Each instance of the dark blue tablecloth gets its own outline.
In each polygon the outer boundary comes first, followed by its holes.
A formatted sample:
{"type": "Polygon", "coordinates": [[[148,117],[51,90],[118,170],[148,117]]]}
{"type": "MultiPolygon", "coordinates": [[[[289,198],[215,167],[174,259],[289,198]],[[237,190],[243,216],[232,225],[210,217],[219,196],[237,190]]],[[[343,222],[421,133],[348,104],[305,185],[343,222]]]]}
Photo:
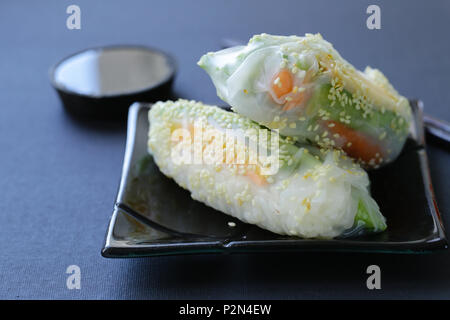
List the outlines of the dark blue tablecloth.
{"type": "MultiPolygon", "coordinates": [[[[111,44],[140,44],[158,47],[173,54],[179,62],[179,71],[175,84],[177,96],[221,104],[207,75],[195,64],[202,53],[219,49],[221,38],[234,38],[245,41],[255,33],[291,34],[320,33],[335,45],[344,57],[361,69],[367,64],[382,69],[402,95],[423,99],[428,114],[450,121],[450,1],[437,1],[323,1],[206,1],[65,1],[1,1],[0,9],[0,298],[16,299],[55,298],[61,299],[204,298],[450,298],[450,250],[422,256],[334,253],[182,256],[124,260],[103,259],[100,254],[119,180],[125,143],[125,125],[76,122],[66,115],[48,80],[48,68],[64,56],[87,47],[111,44]],[[382,273],[382,290],[370,291],[366,288],[366,267],[372,264],[380,265],[382,273]],[[371,4],[379,4],[381,9],[381,30],[367,30],[366,25],[366,8],[371,4]],[[69,290],[66,286],[66,267],[77,264],[81,270],[81,290],[69,290]],[[66,8],[73,3],[81,7],[81,30],[68,30],[66,8]]],[[[437,145],[429,145],[427,149],[437,200],[449,231],[450,215],[450,172],[448,151],[437,145]]]]}

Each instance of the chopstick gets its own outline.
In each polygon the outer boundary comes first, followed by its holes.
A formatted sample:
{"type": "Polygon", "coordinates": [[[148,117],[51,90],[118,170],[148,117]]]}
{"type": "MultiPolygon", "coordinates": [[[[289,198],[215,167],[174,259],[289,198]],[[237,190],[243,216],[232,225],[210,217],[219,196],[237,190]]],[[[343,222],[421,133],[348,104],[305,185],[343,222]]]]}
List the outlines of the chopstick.
{"type": "Polygon", "coordinates": [[[447,122],[443,120],[439,120],[435,118],[428,115],[424,115],[423,122],[424,120],[425,127],[428,133],[448,143],[450,143],[450,123],[447,122]]]}

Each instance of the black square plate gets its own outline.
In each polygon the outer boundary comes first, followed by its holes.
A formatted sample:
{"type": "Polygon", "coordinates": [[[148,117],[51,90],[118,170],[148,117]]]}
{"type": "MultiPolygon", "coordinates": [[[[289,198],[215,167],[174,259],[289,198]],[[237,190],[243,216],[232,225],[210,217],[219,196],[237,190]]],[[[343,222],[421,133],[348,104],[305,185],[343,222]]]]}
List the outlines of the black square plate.
{"type": "Polygon", "coordinates": [[[384,233],[353,238],[324,240],[304,239],[278,235],[228,216],[192,199],[189,192],[181,188],[172,180],[164,176],[147,153],[147,141],[149,125],[148,118],[149,104],[135,103],[129,109],[127,141],[122,175],[119,190],[102,252],[103,257],[136,257],[196,253],[226,252],[331,251],[384,252],[389,253],[420,253],[447,248],[447,243],[440,214],[435,201],[429,173],[425,146],[422,116],[422,104],[417,101],[411,101],[414,117],[411,133],[401,154],[395,162],[381,169],[370,172],[371,192],[387,220],[388,228],[384,233]],[[228,222],[233,222],[237,225],[231,228],[228,222]]]}

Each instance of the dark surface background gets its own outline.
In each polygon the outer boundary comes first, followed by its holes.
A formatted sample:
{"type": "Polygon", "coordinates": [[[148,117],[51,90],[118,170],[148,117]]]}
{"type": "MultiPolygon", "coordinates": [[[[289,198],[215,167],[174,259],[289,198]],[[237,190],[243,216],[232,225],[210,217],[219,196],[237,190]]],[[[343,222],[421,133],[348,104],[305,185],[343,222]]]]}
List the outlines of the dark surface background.
{"type": "MultiPolygon", "coordinates": [[[[423,99],[428,114],[450,121],[450,71],[450,1],[316,1],[97,1],[1,1],[0,9],[0,298],[39,299],[229,298],[450,298],[450,250],[421,256],[378,254],[345,254],[341,253],[217,255],[166,257],[144,259],[116,260],[102,258],[100,253],[118,185],[124,150],[126,129],[124,124],[76,122],[66,115],[48,80],[48,68],[64,56],[87,47],[111,44],[140,44],[158,47],[173,54],[179,62],[179,71],[175,84],[176,93],[182,97],[220,104],[212,84],[196,62],[203,53],[220,49],[220,39],[227,37],[245,41],[255,33],[299,34],[319,32],[359,69],[368,64],[381,69],[404,96],[423,99]],[[372,264],[380,265],[382,273],[382,290],[370,291],[366,288],[366,267],[372,264]],[[371,4],[380,4],[382,30],[367,30],[366,25],[366,7],[371,4]],[[82,30],[66,29],[66,7],[74,3],[81,7],[82,30]],[[73,263],[81,267],[81,290],[67,290],[65,269],[73,263]]],[[[450,173],[448,149],[430,143],[427,149],[437,200],[448,230],[450,230],[450,173]]]]}

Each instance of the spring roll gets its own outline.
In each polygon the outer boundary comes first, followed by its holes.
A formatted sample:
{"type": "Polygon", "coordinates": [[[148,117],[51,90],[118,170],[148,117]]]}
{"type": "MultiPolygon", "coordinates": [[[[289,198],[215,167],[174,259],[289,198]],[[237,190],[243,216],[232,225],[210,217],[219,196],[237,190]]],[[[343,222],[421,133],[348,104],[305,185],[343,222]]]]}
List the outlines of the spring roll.
{"type": "Polygon", "coordinates": [[[312,238],[328,238],[383,231],[386,227],[385,219],[368,191],[369,181],[366,171],[339,150],[322,150],[309,146],[300,147],[290,138],[284,138],[276,132],[263,127],[241,115],[195,101],[180,100],[155,103],[149,113],[150,126],[148,144],[148,150],[163,174],[173,179],[182,187],[190,191],[192,198],[224,213],[278,234],[312,238]]]}
{"type": "Polygon", "coordinates": [[[289,136],[306,143],[311,143],[323,148],[339,148],[366,167],[375,168],[394,160],[400,152],[408,135],[411,119],[411,110],[408,100],[397,93],[387,79],[379,70],[368,67],[361,73],[340,56],[330,43],[324,40],[320,35],[307,34],[303,37],[291,36],[276,36],[261,34],[253,37],[246,46],[238,46],[202,56],[198,63],[210,76],[217,90],[218,96],[227,103],[237,112],[261,124],[273,129],[278,129],[282,135],[289,136]]]}

